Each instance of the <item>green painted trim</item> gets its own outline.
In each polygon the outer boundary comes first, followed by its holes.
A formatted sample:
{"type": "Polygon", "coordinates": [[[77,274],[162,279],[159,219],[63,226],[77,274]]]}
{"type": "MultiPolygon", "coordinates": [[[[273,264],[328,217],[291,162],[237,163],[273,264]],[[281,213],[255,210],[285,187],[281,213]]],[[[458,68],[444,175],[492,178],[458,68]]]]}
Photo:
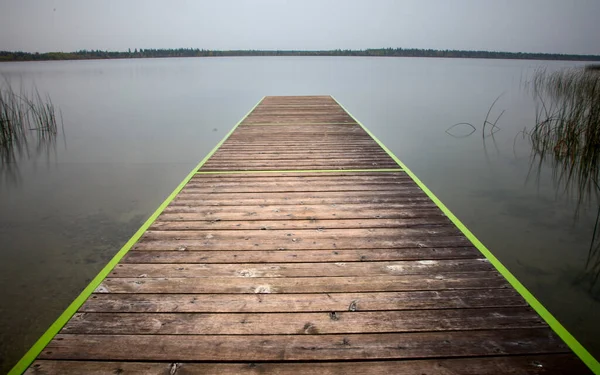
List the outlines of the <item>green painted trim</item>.
{"type": "Polygon", "coordinates": [[[205,157],[187,176],[166,199],[138,230],[109,262],[97,275],[38,340],[10,371],[7,375],[15,375],[22,374],[32,363],[46,346],[62,328],[83,304],[111,271],[151,225],[167,206],[191,179],[197,171],[217,150],[239,125],[262,101],[264,96],[233,128],[205,157]]]}
{"type": "Polygon", "coordinates": [[[600,364],[576,339],[535,297],[492,253],[475,236],[441,201],[433,192],[426,187],[424,183],[391,152],[388,148],[342,105],[332,95],[332,97],[397,163],[432,200],[475,246],[521,295],[529,304],[546,322],[551,328],[592,371],[595,375],[600,375],[600,364]]]}
{"type": "Polygon", "coordinates": [[[403,170],[399,168],[392,169],[389,168],[385,169],[359,169],[337,170],[261,170],[239,171],[199,171],[195,174],[208,174],[206,175],[215,174],[245,174],[268,173],[327,173],[366,172],[402,172],[403,170]]]}

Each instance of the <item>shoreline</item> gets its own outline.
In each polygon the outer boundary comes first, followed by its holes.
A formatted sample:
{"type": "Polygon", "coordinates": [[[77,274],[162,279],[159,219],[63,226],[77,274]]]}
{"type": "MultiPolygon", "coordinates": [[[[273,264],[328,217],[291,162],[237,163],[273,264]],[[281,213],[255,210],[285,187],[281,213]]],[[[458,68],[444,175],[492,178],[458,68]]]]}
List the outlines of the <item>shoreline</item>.
{"type": "Polygon", "coordinates": [[[49,61],[94,60],[123,59],[156,58],[209,57],[342,57],[408,57],[431,58],[461,58],[484,59],[513,60],[571,61],[600,62],[600,55],[555,54],[543,53],[502,52],[480,51],[440,50],[406,49],[383,49],[349,50],[300,51],[288,50],[231,50],[227,51],[215,50],[185,49],[137,49],[133,52],[129,51],[96,51],[85,50],[73,52],[62,52],[34,53],[15,51],[0,51],[0,62],[49,61]]]}

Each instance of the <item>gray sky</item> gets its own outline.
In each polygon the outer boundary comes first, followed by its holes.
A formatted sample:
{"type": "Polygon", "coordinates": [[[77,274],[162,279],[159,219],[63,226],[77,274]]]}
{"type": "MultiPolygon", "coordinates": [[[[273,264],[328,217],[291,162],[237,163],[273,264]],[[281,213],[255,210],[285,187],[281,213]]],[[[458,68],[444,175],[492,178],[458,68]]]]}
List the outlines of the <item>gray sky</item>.
{"type": "Polygon", "coordinates": [[[600,54],[600,0],[594,0],[351,0],[340,1],[326,0],[212,0],[208,1],[196,0],[0,0],[0,50],[46,51],[71,51],[83,49],[122,50],[138,48],[172,48],[185,47],[213,49],[357,49],[387,47],[482,50],[591,54],[600,54]]]}

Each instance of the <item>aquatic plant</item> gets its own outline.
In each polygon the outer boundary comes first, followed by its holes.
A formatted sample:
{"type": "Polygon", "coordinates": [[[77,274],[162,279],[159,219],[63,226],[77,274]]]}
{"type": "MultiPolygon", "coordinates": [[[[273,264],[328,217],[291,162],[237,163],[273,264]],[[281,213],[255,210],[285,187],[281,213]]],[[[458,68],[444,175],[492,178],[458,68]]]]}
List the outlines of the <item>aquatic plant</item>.
{"type": "MultiPolygon", "coordinates": [[[[10,170],[17,158],[24,155],[30,156],[33,151],[38,153],[45,149],[48,145],[53,143],[58,131],[58,124],[57,111],[49,96],[42,96],[35,86],[29,93],[22,89],[17,93],[7,78],[0,85],[0,171],[10,170]]],[[[62,114],[59,121],[62,127],[62,114]]]]}
{"type": "MultiPolygon", "coordinates": [[[[527,132],[532,145],[532,166],[540,171],[543,164],[549,163],[552,167],[555,180],[563,193],[569,194],[574,193],[577,199],[577,212],[582,205],[597,202],[600,195],[600,70],[584,68],[548,72],[544,69],[537,70],[528,86],[537,102],[535,127],[527,132]]],[[[600,243],[597,239],[600,211],[599,206],[584,273],[579,281],[587,283],[593,294],[600,294],[600,243]]]]}
{"type": "Polygon", "coordinates": [[[584,68],[587,70],[593,70],[600,71],[600,64],[589,64],[584,68]]]}
{"type": "Polygon", "coordinates": [[[548,161],[552,164],[557,180],[566,192],[577,192],[579,204],[592,197],[597,197],[598,192],[600,153],[600,72],[586,69],[571,69],[547,73],[544,69],[536,70],[529,87],[537,101],[536,126],[528,132],[532,144],[535,160],[540,163],[548,161]]]}

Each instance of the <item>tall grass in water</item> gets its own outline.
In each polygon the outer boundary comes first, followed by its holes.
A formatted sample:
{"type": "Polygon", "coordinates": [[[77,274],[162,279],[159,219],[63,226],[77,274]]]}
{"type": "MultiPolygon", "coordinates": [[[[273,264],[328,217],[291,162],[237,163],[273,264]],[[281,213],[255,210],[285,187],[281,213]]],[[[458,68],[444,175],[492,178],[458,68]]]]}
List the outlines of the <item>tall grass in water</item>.
{"type": "MultiPolygon", "coordinates": [[[[545,69],[536,71],[530,84],[530,88],[538,104],[536,112],[536,125],[529,133],[533,149],[534,161],[541,167],[542,163],[549,162],[553,167],[554,177],[566,193],[576,192],[577,198],[577,209],[583,204],[598,200],[600,193],[600,71],[595,69],[570,69],[548,73],[545,69]]],[[[599,220],[597,220],[590,246],[586,269],[582,278],[588,285],[595,295],[600,297],[600,244],[597,238],[599,220]]],[[[598,207],[598,218],[600,218],[600,207],[598,207]]]]}
{"type": "MultiPolygon", "coordinates": [[[[30,92],[26,92],[22,89],[17,93],[6,78],[0,85],[0,171],[9,171],[14,168],[14,164],[18,158],[25,156],[30,157],[33,152],[39,153],[53,144],[58,131],[59,122],[57,118],[57,112],[49,96],[42,96],[37,89],[33,88],[30,92]]],[[[62,118],[60,124],[62,125],[62,118]]]]}

